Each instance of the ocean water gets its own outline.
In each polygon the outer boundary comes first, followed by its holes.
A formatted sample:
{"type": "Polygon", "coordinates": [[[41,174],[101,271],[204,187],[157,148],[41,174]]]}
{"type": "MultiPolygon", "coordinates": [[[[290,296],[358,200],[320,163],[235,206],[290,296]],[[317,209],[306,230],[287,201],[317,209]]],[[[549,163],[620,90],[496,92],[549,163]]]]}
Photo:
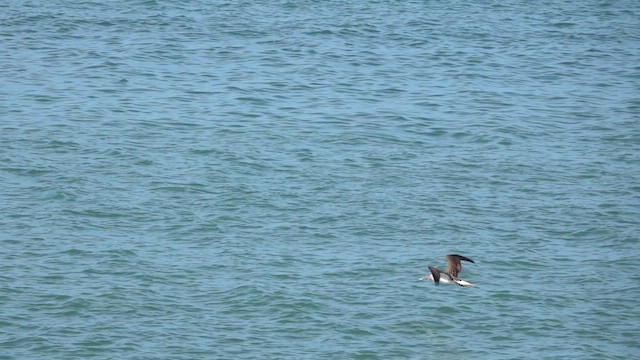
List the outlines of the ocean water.
{"type": "Polygon", "coordinates": [[[80,1],[4,0],[0,6],[0,359],[580,359],[631,359],[640,355],[640,2],[630,1],[284,1],[80,1]],[[472,289],[416,281],[430,265],[443,266],[448,253],[459,253],[476,260],[465,264],[461,277],[476,284],[472,289]]]}

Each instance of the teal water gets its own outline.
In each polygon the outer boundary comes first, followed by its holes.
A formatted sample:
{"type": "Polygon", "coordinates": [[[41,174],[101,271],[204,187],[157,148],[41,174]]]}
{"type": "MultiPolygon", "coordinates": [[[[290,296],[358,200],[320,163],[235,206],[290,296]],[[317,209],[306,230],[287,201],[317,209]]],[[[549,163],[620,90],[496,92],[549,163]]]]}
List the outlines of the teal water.
{"type": "Polygon", "coordinates": [[[0,359],[396,359],[630,359],[640,355],[640,66],[640,3],[633,1],[522,2],[518,1],[137,1],[8,1],[0,3],[0,359]],[[444,266],[444,256],[455,251],[476,260],[460,274],[476,288],[446,287],[417,281],[429,265],[444,266]]]}

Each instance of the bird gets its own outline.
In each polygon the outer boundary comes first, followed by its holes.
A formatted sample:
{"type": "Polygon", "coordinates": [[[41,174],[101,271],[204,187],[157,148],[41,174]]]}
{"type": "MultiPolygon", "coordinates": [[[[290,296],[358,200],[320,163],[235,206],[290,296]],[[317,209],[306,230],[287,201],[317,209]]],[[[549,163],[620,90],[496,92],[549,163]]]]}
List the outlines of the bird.
{"type": "Polygon", "coordinates": [[[462,260],[474,263],[473,259],[457,254],[450,254],[446,256],[447,264],[446,270],[442,271],[433,266],[428,266],[430,273],[420,278],[419,280],[424,281],[430,280],[435,282],[435,285],[439,285],[441,282],[447,284],[457,284],[464,287],[474,286],[473,283],[461,279],[457,276],[462,270],[461,260],[462,260]]]}

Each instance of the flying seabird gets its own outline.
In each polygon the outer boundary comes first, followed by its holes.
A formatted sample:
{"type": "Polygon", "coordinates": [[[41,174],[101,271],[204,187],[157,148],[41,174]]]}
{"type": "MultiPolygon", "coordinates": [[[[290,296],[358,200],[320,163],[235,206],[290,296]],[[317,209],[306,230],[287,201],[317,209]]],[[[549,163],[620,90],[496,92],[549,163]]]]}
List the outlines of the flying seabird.
{"type": "Polygon", "coordinates": [[[446,256],[447,264],[446,270],[442,271],[433,266],[429,266],[430,273],[420,278],[419,280],[430,280],[435,282],[435,285],[439,285],[440,282],[447,284],[451,284],[455,283],[461,286],[474,286],[474,284],[461,279],[458,276],[462,269],[461,260],[468,261],[474,264],[473,260],[464,256],[456,254],[450,254],[446,256]]]}

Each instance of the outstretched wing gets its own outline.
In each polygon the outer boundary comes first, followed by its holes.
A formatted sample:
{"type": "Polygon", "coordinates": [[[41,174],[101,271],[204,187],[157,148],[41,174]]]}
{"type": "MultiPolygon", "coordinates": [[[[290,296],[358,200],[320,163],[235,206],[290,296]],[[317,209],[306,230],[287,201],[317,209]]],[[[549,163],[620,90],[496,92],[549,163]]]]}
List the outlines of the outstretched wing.
{"type": "Polygon", "coordinates": [[[446,256],[447,263],[446,272],[450,274],[454,278],[458,278],[458,274],[460,273],[462,269],[461,260],[468,261],[474,263],[473,260],[464,256],[456,254],[451,254],[446,256]]]}

